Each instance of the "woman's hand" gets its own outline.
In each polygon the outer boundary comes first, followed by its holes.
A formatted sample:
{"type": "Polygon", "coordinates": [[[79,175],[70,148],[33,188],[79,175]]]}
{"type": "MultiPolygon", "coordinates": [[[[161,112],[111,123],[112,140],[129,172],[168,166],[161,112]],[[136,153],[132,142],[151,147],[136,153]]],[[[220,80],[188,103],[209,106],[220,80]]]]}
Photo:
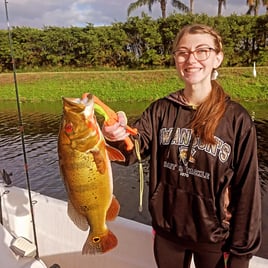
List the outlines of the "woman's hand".
{"type": "Polygon", "coordinates": [[[102,128],[102,132],[104,136],[107,140],[114,141],[118,141],[125,140],[126,136],[127,138],[129,134],[126,130],[127,123],[127,119],[126,114],[122,111],[118,111],[120,112],[117,112],[118,119],[116,123],[112,125],[108,125],[104,123],[104,124],[102,128]]]}

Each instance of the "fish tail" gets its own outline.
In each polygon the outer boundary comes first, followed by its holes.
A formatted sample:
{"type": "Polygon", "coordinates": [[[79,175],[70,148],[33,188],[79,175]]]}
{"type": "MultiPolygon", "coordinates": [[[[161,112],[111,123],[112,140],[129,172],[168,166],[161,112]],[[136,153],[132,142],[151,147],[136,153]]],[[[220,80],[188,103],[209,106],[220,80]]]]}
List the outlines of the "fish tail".
{"type": "Polygon", "coordinates": [[[104,253],[112,249],[117,246],[118,241],[115,235],[114,235],[109,229],[105,235],[98,236],[94,236],[91,234],[90,233],[83,247],[82,252],[83,255],[88,254],[97,254],[104,253]]]}
{"type": "Polygon", "coordinates": [[[114,195],[113,197],[111,203],[106,215],[106,219],[107,221],[111,221],[115,219],[118,215],[120,210],[120,205],[118,201],[114,195]]]}

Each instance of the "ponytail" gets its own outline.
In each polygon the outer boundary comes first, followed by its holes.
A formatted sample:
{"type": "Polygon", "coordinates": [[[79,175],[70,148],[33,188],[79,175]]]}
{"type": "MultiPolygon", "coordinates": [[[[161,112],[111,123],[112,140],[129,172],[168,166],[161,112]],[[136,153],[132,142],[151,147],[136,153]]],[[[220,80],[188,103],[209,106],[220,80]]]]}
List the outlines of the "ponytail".
{"type": "Polygon", "coordinates": [[[216,144],[216,139],[215,141],[214,134],[216,129],[225,111],[226,103],[226,98],[227,96],[222,87],[216,80],[211,80],[212,88],[211,92],[204,102],[199,106],[197,110],[193,120],[190,127],[194,130],[195,135],[201,138],[202,142],[210,144],[216,144]]]}

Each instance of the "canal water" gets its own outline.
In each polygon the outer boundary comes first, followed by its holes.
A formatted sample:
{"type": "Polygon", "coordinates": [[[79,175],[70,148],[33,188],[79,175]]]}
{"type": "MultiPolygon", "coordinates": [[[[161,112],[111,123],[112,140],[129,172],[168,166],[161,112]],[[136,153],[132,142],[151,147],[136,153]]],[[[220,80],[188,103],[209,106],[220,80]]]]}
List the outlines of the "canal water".
{"type": "MultiPolygon", "coordinates": [[[[24,136],[26,152],[31,189],[46,195],[63,200],[67,200],[67,196],[59,173],[57,149],[57,138],[61,117],[62,107],[60,102],[50,103],[43,102],[41,103],[21,103],[21,107],[24,130],[24,136]]],[[[24,160],[20,133],[18,129],[18,119],[17,106],[15,102],[0,102],[0,172],[4,169],[9,173],[12,173],[11,179],[14,185],[21,187],[26,188],[26,181],[24,160]]],[[[121,208],[120,215],[133,220],[147,224],[150,224],[150,216],[147,209],[147,193],[148,187],[145,187],[143,202],[143,213],[138,212],[139,200],[139,170],[137,165],[125,167],[116,164],[112,164],[114,179],[114,192],[121,204],[121,208]]],[[[264,220],[263,227],[264,237],[262,247],[258,255],[268,258],[268,196],[266,191],[266,186],[268,182],[268,103],[243,103],[253,118],[256,125],[258,137],[258,144],[259,164],[263,193],[263,216],[264,220]]],[[[124,110],[128,116],[130,122],[134,121],[149,104],[142,102],[140,103],[113,103],[109,104],[115,111],[124,110]]],[[[145,184],[148,184],[148,164],[145,160],[143,167],[145,176],[145,184]]]]}

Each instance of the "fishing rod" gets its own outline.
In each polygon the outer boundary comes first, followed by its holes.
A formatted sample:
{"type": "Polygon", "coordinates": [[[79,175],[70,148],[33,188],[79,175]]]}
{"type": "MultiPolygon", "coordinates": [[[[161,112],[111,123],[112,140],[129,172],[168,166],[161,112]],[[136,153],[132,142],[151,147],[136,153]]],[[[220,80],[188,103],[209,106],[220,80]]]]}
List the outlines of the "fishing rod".
{"type": "Polygon", "coordinates": [[[31,194],[30,180],[29,178],[28,167],[26,151],[25,147],[24,130],[22,117],[20,103],[18,87],[17,81],[16,68],[14,53],[13,47],[12,36],[10,26],[7,6],[8,2],[7,0],[4,0],[5,5],[6,23],[7,21],[8,36],[9,40],[10,52],[12,62],[13,76],[15,88],[16,98],[17,108],[18,114],[19,128],[21,139],[23,153],[24,161],[24,167],[26,178],[28,192],[30,207],[31,217],[33,229],[34,241],[36,248],[36,253],[35,257],[39,260],[39,254],[37,240],[36,228],[35,224],[34,215],[33,204],[31,194]]]}

